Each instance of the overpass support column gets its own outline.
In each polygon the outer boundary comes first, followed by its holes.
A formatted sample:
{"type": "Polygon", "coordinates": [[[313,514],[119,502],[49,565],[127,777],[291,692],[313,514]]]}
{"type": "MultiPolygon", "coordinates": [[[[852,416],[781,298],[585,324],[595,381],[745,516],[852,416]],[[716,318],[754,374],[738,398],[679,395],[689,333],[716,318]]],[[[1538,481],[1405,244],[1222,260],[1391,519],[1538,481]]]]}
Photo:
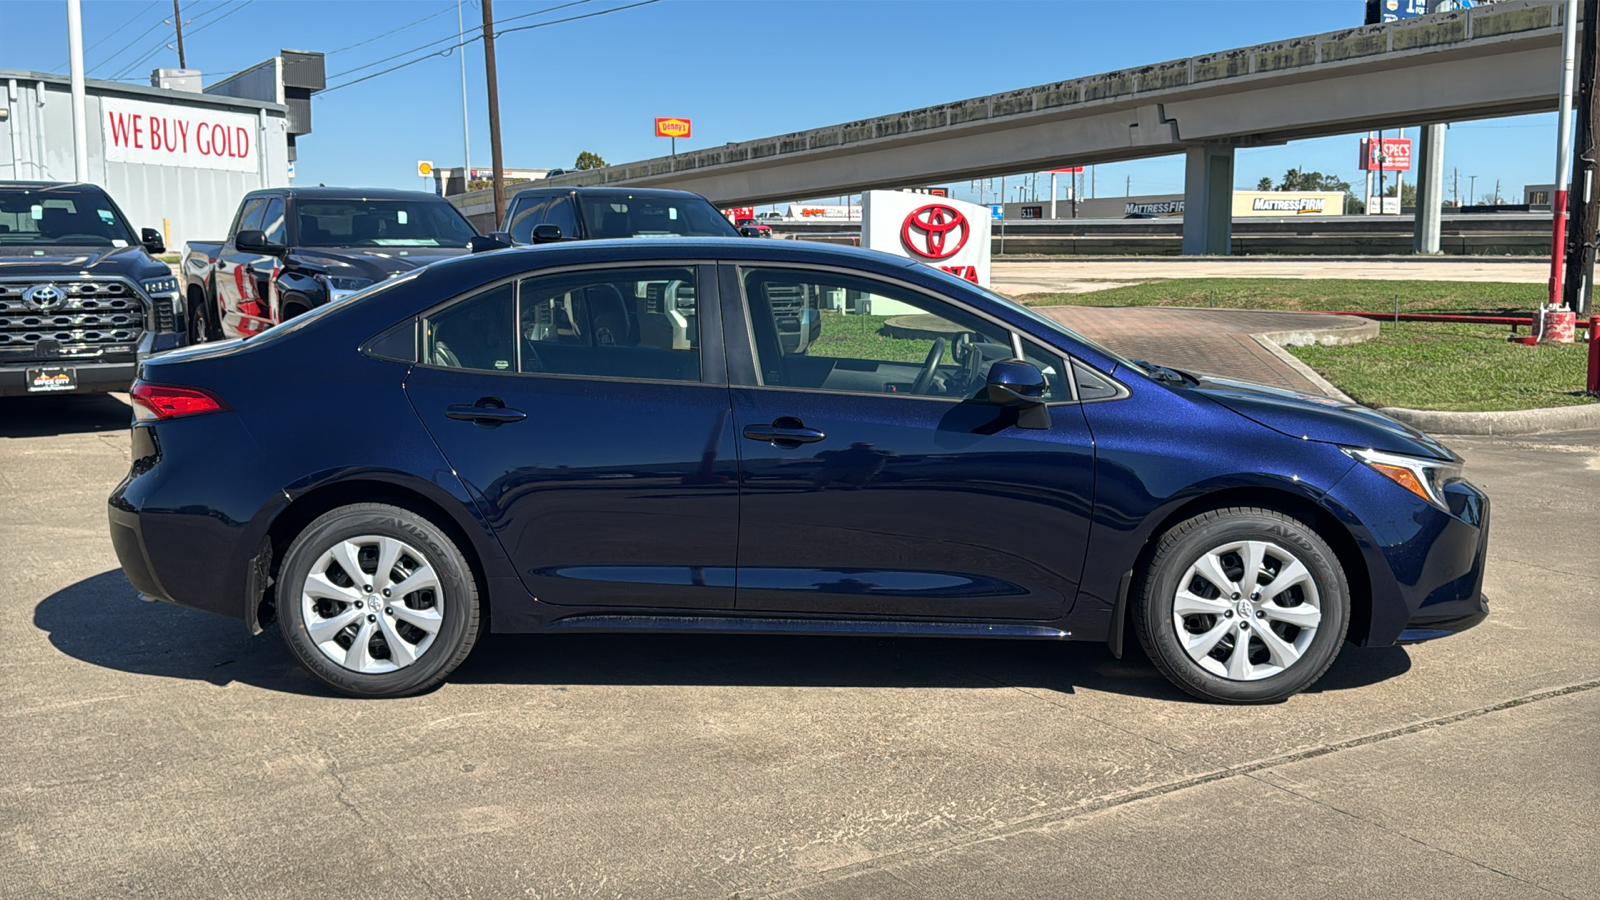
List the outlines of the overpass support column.
{"type": "Polygon", "coordinates": [[[1442,124],[1422,125],[1418,158],[1416,204],[1414,218],[1414,252],[1418,254],[1439,254],[1441,250],[1442,169],[1446,127],[1442,124]]]}
{"type": "Polygon", "coordinates": [[[1228,255],[1231,249],[1231,239],[1234,151],[1233,146],[1202,145],[1187,147],[1182,253],[1186,255],[1228,255]]]}

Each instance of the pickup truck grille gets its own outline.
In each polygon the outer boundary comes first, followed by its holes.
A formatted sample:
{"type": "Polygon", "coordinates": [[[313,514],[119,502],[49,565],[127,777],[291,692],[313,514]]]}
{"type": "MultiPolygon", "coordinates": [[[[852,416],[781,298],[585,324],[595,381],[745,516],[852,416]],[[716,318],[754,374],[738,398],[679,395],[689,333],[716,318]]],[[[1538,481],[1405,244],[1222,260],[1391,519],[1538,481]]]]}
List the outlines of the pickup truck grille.
{"type": "MultiPolygon", "coordinates": [[[[0,281],[0,358],[93,358],[109,353],[133,352],[146,327],[145,303],[138,292],[126,282],[101,280],[33,281],[0,281]]],[[[169,307],[166,318],[173,317],[169,307]]]]}

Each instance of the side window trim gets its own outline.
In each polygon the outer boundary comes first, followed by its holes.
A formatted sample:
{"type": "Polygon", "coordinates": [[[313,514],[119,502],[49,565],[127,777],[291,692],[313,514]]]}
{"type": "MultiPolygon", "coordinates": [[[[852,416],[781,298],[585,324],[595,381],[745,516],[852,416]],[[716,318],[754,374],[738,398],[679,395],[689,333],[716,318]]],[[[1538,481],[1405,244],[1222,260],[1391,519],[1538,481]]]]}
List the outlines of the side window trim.
{"type": "MultiPolygon", "coordinates": [[[[1063,367],[1062,377],[1066,380],[1070,394],[1068,398],[1048,401],[1047,406],[1081,403],[1076,378],[1071,369],[1075,360],[1071,355],[1047,346],[1000,319],[959,300],[883,274],[833,266],[776,261],[743,261],[725,260],[720,263],[724,301],[722,308],[728,327],[743,326],[744,340],[729,340],[729,384],[739,386],[865,396],[859,392],[799,387],[766,385],[761,374],[748,297],[745,292],[746,272],[751,269],[788,269],[829,273],[871,280],[924,296],[988,323],[1010,334],[1012,352],[1025,359],[1024,343],[1031,345],[1063,367]],[[735,347],[741,348],[737,356],[732,352],[735,347]]],[[[938,400],[956,403],[963,401],[948,397],[920,397],[900,393],[900,399],[938,400]]],[[[1117,399],[1127,395],[1124,387],[1121,393],[1117,399]]]]}

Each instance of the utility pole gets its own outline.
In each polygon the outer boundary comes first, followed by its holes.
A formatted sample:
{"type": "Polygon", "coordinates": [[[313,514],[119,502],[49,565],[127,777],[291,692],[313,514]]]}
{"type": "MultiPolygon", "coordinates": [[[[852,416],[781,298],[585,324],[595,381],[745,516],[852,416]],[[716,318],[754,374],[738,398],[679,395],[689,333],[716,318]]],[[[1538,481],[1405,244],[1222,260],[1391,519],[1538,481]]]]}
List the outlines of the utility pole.
{"type": "Polygon", "coordinates": [[[1469,205],[1478,205],[1478,199],[1475,193],[1475,185],[1476,175],[1469,175],[1469,205]]]}
{"type": "Polygon", "coordinates": [[[1126,177],[1125,190],[1125,197],[1131,197],[1131,175],[1126,177]]]}
{"type": "Polygon", "coordinates": [[[1569,308],[1580,314],[1592,314],[1594,273],[1596,258],[1597,226],[1600,216],[1600,171],[1597,167],[1597,146],[1600,140],[1600,92],[1596,91],[1597,59],[1600,55],[1600,36],[1595,30],[1600,24],[1600,0],[1584,0],[1584,24],[1585,38],[1579,63],[1575,153],[1576,159],[1571,186],[1572,208],[1567,254],[1565,300],[1569,308]]]}
{"type": "Polygon", "coordinates": [[[458,24],[458,31],[456,52],[458,53],[461,78],[463,129],[463,192],[467,191],[472,175],[470,155],[468,99],[464,38],[464,27],[461,0],[457,0],[458,24]]]}
{"type": "Polygon", "coordinates": [[[187,69],[183,38],[181,12],[179,6],[179,0],[173,0],[174,16],[173,20],[176,31],[176,44],[179,60],[179,69],[187,69]]]}
{"type": "MultiPolygon", "coordinates": [[[[1566,0],[1562,48],[1563,63],[1558,118],[1557,170],[1554,184],[1551,262],[1548,302],[1553,308],[1564,300],[1563,280],[1567,251],[1567,219],[1569,200],[1568,191],[1573,169],[1571,161],[1572,135],[1571,125],[1572,111],[1572,97],[1575,73],[1578,0],[1566,0]]],[[[1499,199],[1499,183],[1497,179],[1495,198],[1499,199]]]]}
{"type": "Polygon", "coordinates": [[[482,14],[492,163],[493,193],[496,224],[504,221],[506,201],[505,184],[503,168],[498,99],[497,73],[493,26],[492,0],[482,0],[482,14]]]}
{"type": "Polygon", "coordinates": [[[1459,171],[1458,167],[1453,167],[1452,182],[1452,199],[1455,206],[1460,207],[1459,192],[1459,171]]]}
{"type": "Polygon", "coordinates": [[[75,180],[80,182],[89,181],[86,99],[82,38],[82,21],[80,0],[67,0],[71,106],[74,143],[75,180]]]}

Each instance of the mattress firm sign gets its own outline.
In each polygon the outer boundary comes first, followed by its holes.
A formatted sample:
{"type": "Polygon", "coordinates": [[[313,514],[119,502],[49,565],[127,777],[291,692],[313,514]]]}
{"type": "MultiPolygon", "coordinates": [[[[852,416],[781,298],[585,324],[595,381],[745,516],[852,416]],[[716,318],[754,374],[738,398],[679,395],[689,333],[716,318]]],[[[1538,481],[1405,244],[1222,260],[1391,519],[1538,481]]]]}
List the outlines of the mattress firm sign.
{"type": "Polygon", "coordinates": [[[962,201],[925,194],[894,191],[870,191],[863,195],[862,212],[863,247],[910,258],[986,287],[990,284],[991,233],[991,211],[986,207],[962,201]]]}
{"type": "Polygon", "coordinates": [[[109,161],[180,167],[217,169],[255,173],[260,166],[256,117],[186,106],[104,97],[100,99],[105,158],[109,161]]]}

